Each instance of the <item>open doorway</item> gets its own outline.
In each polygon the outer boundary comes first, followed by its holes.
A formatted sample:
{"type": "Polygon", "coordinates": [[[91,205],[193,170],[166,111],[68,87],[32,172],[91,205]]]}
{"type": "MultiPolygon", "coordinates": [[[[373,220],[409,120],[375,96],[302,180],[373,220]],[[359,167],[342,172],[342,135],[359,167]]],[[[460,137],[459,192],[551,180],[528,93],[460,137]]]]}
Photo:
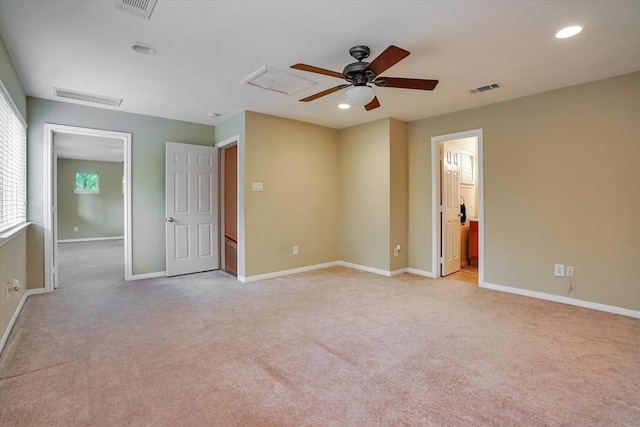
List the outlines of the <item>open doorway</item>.
{"type": "Polygon", "coordinates": [[[51,124],[45,123],[45,171],[46,175],[45,232],[45,289],[50,292],[59,286],[59,241],[96,245],[100,241],[109,241],[106,245],[111,253],[115,250],[120,260],[113,265],[119,265],[120,270],[117,274],[121,276],[124,269],[124,280],[131,280],[132,273],[131,252],[131,165],[131,134],[126,133],[51,124]],[[98,201],[100,175],[102,175],[102,184],[110,187],[108,202],[104,197],[98,201]],[[64,195],[60,201],[59,184],[63,184],[64,195]],[[80,188],[76,188],[75,179],[81,183],[80,188]],[[70,201],[66,199],[69,193],[73,194],[70,201]]]}
{"type": "Polygon", "coordinates": [[[220,195],[221,207],[220,222],[221,234],[222,238],[220,251],[221,255],[221,266],[224,271],[237,277],[238,273],[238,179],[238,142],[237,138],[232,138],[216,145],[220,150],[220,184],[221,188],[220,195]]]}
{"type": "Polygon", "coordinates": [[[447,276],[454,279],[482,285],[484,276],[483,243],[483,220],[482,129],[432,137],[432,158],[433,244],[433,264],[436,277],[447,276]]]}

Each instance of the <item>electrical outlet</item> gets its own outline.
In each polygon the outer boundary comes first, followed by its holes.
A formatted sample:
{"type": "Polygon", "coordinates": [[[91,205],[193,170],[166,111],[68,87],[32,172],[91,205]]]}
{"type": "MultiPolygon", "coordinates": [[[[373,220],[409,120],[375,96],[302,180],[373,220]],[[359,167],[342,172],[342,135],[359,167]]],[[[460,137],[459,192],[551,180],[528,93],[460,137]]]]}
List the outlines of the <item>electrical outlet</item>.
{"type": "Polygon", "coordinates": [[[564,277],[565,275],[565,266],[562,264],[555,264],[554,267],[554,275],[558,277],[564,277]]]}
{"type": "Polygon", "coordinates": [[[566,266],[565,272],[565,276],[568,277],[573,278],[574,276],[574,266],[566,266]]]}
{"type": "Polygon", "coordinates": [[[7,301],[9,300],[12,292],[18,292],[20,289],[20,283],[19,279],[18,279],[13,278],[7,285],[7,293],[6,297],[7,301]]]}
{"type": "Polygon", "coordinates": [[[299,253],[299,247],[296,245],[294,245],[293,248],[293,255],[298,255],[299,253]]]}
{"type": "Polygon", "coordinates": [[[73,228],[74,233],[75,232],[78,232],[79,230],[79,229],[77,226],[73,228]]]}

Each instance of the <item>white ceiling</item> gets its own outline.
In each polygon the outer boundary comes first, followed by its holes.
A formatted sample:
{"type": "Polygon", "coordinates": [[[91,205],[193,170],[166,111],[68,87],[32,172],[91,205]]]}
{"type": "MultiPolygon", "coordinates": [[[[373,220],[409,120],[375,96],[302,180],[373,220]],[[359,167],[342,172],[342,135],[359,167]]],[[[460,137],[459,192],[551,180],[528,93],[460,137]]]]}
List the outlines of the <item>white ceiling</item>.
{"type": "Polygon", "coordinates": [[[105,137],[98,137],[56,132],[54,135],[54,140],[57,158],[89,160],[111,162],[124,162],[124,144],[122,139],[118,139],[105,137]]]}
{"type": "Polygon", "coordinates": [[[386,117],[411,121],[640,70],[640,0],[562,1],[192,1],[159,0],[149,21],[116,9],[115,0],[71,1],[20,1],[0,0],[0,32],[28,95],[52,100],[54,87],[125,99],[120,107],[105,108],[214,125],[244,109],[330,126],[338,129],[386,117]],[[342,83],[340,79],[291,69],[291,73],[317,81],[316,86],[290,96],[239,82],[265,64],[286,71],[290,65],[300,62],[340,72],[352,60],[347,50],[360,43],[371,47],[371,61],[391,43],[410,51],[411,55],[381,75],[441,80],[434,92],[375,87],[381,107],[366,113],[363,107],[339,110],[336,105],[344,100],[344,90],[305,104],[298,99],[342,83]],[[581,24],[585,30],[573,39],[557,40],[553,35],[563,26],[581,24]],[[158,51],[156,56],[144,56],[130,49],[133,42],[151,43],[158,51]],[[468,93],[471,88],[499,81],[504,88],[479,94],[468,93]],[[221,118],[209,118],[208,112],[221,113],[221,118]]]}

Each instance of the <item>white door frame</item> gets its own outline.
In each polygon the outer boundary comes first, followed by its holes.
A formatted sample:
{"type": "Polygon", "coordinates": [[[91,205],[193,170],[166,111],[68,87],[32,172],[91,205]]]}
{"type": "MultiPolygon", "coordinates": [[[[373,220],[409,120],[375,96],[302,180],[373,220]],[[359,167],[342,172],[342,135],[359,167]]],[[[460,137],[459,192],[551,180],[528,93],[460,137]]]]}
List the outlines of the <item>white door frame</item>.
{"type": "Polygon", "coordinates": [[[442,268],[440,263],[441,237],[439,214],[440,207],[439,196],[441,184],[438,147],[439,143],[452,140],[473,137],[477,137],[478,183],[478,275],[478,285],[483,287],[484,281],[484,200],[483,157],[483,130],[480,128],[471,130],[449,134],[436,136],[431,138],[431,155],[432,187],[431,191],[432,197],[432,268],[434,274],[436,278],[441,277],[442,273],[442,268]]]}
{"type": "Polygon", "coordinates": [[[118,139],[122,140],[124,148],[124,234],[125,280],[132,280],[132,251],[131,228],[132,218],[131,205],[131,133],[95,129],[46,123],[44,127],[44,196],[44,246],[45,268],[45,291],[50,292],[54,291],[55,277],[58,265],[54,265],[54,255],[56,251],[54,237],[54,227],[56,226],[54,218],[58,213],[54,211],[56,204],[57,190],[55,186],[54,167],[57,157],[53,149],[54,134],[59,133],[118,139]]]}
{"type": "MultiPolygon", "coordinates": [[[[219,163],[219,173],[220,177],[219,184],[219,198],[220,232],[220,267],[224,270],[226,265],[225,260],[226,245],[225,228],[225,165],[226,149],[237,146],[237,139],[236,137],[225,140],[215,146],[220,150],[219,163]]],[[[236,190],[236,216],[238,216],[238,196],[239,192],[236,190]]],[[[239,160],[236,154],[236,171],[238,171],[239,160]]],[[[236,172],[236,186],[238,181],[238,175],[236,172]]],[[[238,243],[236,241],[236,256],[238,251],[237,247],[238,243]]],[[[238,236],[238,231],[236,228],[236,236],[238,236]]],[[[236,221],[236,226],[238,229],[238,224],[236,221]]]]}
{"type": "MultiPolygon", "coordinates": [[[[244,178],[241,172],[241,153],[243,150],[239,135],[235,135],[214,145],[220,150],[221,154],[219,158],[222,166],[224,158],[224,149],[236,145],[238,146],[237,157],[237,197],[236,201],[237,229],[237,270],[236,275],[239,281],[244,282],[245,266],[245,254],[244,249],[245,245],[244,228],[244,212],[241,208],[243,199],[243,188],[244,178]]],[[[223,166],[219,167],[220,175],[220,216],[220,240],[221,268],[224,268],[224,230],[222,229],[224,225],[224,173],[223,166]]]]}

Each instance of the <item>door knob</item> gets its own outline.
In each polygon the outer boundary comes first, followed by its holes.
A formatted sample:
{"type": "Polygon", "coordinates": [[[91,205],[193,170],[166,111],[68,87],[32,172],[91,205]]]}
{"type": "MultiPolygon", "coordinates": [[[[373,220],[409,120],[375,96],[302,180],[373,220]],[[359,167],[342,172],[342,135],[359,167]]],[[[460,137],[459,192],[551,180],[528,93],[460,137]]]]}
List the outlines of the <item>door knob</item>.
{"type": "Polygon", "coordinates": [[[170,217],[164,219],[166,220],[164,221],[169,222],[174,222],[174,218],[170,217]]]}

